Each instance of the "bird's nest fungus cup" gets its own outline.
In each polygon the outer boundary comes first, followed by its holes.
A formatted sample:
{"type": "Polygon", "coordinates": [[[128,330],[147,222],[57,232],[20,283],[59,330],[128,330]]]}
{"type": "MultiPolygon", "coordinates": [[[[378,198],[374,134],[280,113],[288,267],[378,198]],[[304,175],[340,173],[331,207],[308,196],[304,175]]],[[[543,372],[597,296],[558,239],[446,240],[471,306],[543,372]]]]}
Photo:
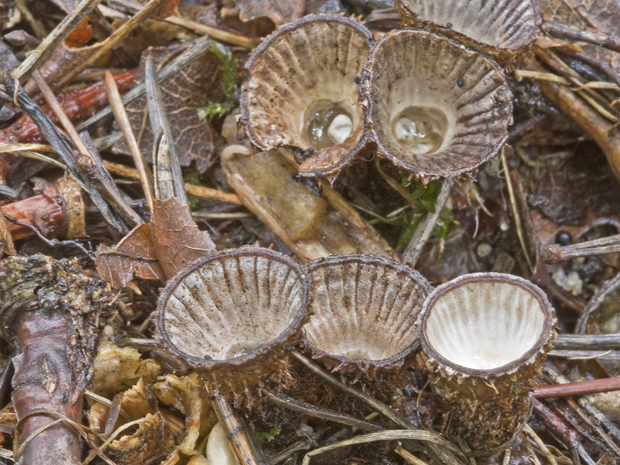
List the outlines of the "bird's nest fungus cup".
{"type": "Polygon", "coordinates": [[[451,406],[454,416],[450,428],[450,434],[464,438],[473,450],[483,454],[491,454],[498,448],[502,450],[528,420],[531,413],[531,393],[535,387],[534,378],[540,374],[541,367],[551,346],[550,342],[555,336],[555,312],[544,293],[535,284],[515,276],[496,273],[478,273],[463,276],[436,288],[426,301],[418,319],[419,336],[431,373],[431,379],[438,392],[451,406]]]}
{"type": "Polygon", "coordinates": [[[370,54],[363,80],[363,91],[367,105],[367,121],[379,154],[389,159],[396,165],[422,177],[455,177],[474,169],[497,154],[508,135],[508,128],[512,122],[512,94],[498,66],[493,60],[450,39],[435,33],[406,29],[388,33],[375,47],[370,54]]]}
{"type": "Polygon", "coordinates": [[[285,385],[291,380],[287,371],[291,346],[299,342],[299,330],[306,321],[310,294],[309,278],[302,267],[286,256],[265,248],[243,247],[235,250],[219,252],[191,265],[167,284],[159,299],[157,320],[158,330],[165,347],[173,354],[180,357],[205,377],[208,384],[223,394],[227,392],[241,395],[251,387],[261,383],[267,376],[285,385]]]}
{"type": "Polygon", "coordinates": [[[245,124],[247,133],[253,144],[265,150],[286,146],[293,147],[303,160],[300,167],[300,175],[317,176],[335,174],[348,164],[365,144],[366,134],[363,110],[358,104],[359,97],[358,86],[363,67],[373,43],[371,34],[360,22],[340,16],[317,15],[306,17],[281,27],[256,48],[246,65],[250,75],[243,87],[241,102],[242,120],[245,124]]]}
{"type": "Polygon", "coordinates": [[[446,33],[454,31],[475,41],[475,43],[491,53],[507,51],[512,53],[521,51],[529,47],[540,33],[540,27],[542,20],[536,0],[395,0],[404,24],[408,26],[421,27],[436,31],[440,30],[446,33]]]}
{"type": "Polygon", "coordinates": [[[373,379],[379,374],[398,370],[417,347],[416,319],[425,299],[431,291],[431,287],[423,276],[413,269],[381,257],[352,254],[315,260],[309,264],[308,269],[314,295],[310,320],[302,329],[302,337],[306,347],[332,370],[358,377],[373,379]]]}

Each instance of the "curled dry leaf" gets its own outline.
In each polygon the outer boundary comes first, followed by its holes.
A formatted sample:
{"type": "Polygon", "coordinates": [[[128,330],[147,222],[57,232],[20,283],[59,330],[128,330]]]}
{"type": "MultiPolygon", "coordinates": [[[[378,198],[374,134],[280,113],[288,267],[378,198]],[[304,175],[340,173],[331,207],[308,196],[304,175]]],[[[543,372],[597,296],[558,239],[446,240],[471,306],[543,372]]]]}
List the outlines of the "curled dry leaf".
{"type": "MultiPolygon", "coordinates": [[[[199,119],[198,109],[204,106],[207,101],[222,101],[224,96],[219,94],[219,87],[217,83],[221,81],[221,65],[219,59],[212,53],[207,53],[163,82],[161,86],[162,95],[180,164],[187,167],[196,159],[196,166],[202,173],[210,166],[221,145],[221,138],[206,119],[199,119]]],[[[149,124],[143,125],[144,114],[146,110],[146,98],[142,97],[127,105],[127,112],[134,134],[143,134],[138,144],[147,161],[152,161],[153,143],[153,135],[149,124]]],[[[145,65],[148,54],[152,54],[155,64],[156,70],[189,47],[179,45],[163,48],[151,48],[142,54],[140,66],[135,78],[136,85],[144,82],[145,65]]],[[[130,155],[129,150],[124,141],[119,141],[112,149],[117,153],[130,155]]]]}
{"type": "Polygon", "coordinates": [[[102,279],[110,284],[115,288],[125,287],[134,277],[165,281],[165,275],[158,261],[149,224],[141,224],[134,229],[113,248],[103,245],[99,248],[96,258],[96,268],[102,279]]]}
{"type": "Polygon", "coordinates": [[[261,17],[267,17],[273,21],[276,26],[298,19],[302,16],[305,10],[306,0],[289,0],[285,1],[279,0],[247,0],[238,3],[240,19],[245,22],[261,17]]]}
{"type": "Polygon", "coordinates": [[[127,347],[123,348],[116,346],[113,342],[114,334],[111,326],[104,329],[104,337],[94,361],[94,374],[91,385],[91,390],[104,397],[111,398],[118,393],[133,386],[141,378],[147,381],[153,381],[159,375],[161,368],[153,359],[142,360],[139,352],[135,349],[127,347]]]}
{"type": "Polygon", "coordinates": [[[147,463],[152,463],[164,457],[166,453],[160,445],[163,430],[162,426],[164,422],[163,418],[159,412],[152,414],[147,414],[140,423],[137,431],[133,434],[124,436],[110,444],[108,453],[111,459],[117,463],[123,465],[141,465],[147,463]]]}
{"type": "Polygon", "coordinates": [[[170,278],[190,263],[215,251],[215,245],[208,235],[199,230],[192,217],[188,206],[181,205],[177,198],[173,197],[164,201],[155,199],[152,217],[152,235],[156,253],[161,267],[166,277],[170,278]]]}
{"type": "Polygon", "coordinates": [[[184,454],[189,455],[197,453],[196,449],[200,439],[204,438],[217,422],[217,418],[213,410],[206,390],[199,375],[195,372],[188,376],[180,377],[173,375],[166,376],[164,381],[158,383],[153,386],[154,395],[164,404],[175,408],[185,415],[186,433],[185,438],[177,449],[184,454]]]}

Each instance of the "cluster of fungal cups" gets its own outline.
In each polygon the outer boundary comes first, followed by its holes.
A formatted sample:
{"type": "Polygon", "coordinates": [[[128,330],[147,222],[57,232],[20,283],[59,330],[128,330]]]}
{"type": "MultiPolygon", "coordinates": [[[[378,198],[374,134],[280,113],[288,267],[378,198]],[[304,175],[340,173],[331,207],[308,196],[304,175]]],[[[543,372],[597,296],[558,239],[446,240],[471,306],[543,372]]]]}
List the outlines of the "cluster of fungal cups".
{"type": "Polygon", "coordinates": [[[255,49],[246,66],[250,74],[242,91],[241,118],[252,143],[264,151],[287,145],[296,151],[302,176],[335,176],[367,146],[373,146],[378,154],[420,177],[458,176],[471,171],[497,154],[508,135],[508,127],[512,122],[512,95],[497,59],[504,64],[513,53],[525,49],[536,38],[541,20],[536,5],[530,0],[469,1],[401,0],[398,4],[404,24],[412,27],[391,31],[376,43],[368,29],[358,21],[340,16],[323,15],[309,16],[280,28],[255,49]],[[450,23],[448,17],[458,18],[450,23]]]}
{"type": "Polygon", "coordinates": [[[293,351],[305,351],[331,371],[337,371],[346,379],[366,383],[365,389],[372,393],[372,379],[383,373],[408,371],[416,368],[415,355],[419,353],[421,345],[434,388],[448,403],[453,413],[450,435],[464,438],[474,450],[487,454],[509,442],[527,420],[530,412],[530,393],[554,332],[555,314],[542,291],[529,282],[514,276],[493,273],[466,275],[433,290],[424,277],[409,267],[385,258],[353,254],[323,258],[302,266],[286,256],[268,249],[244,247],[237,250],[218,252],[190,266],[167,284],[160,298],[157,317],[158,331],[166,349],[200,372],[210,388],[236,399],[255,397],[267,378],[284,389],[293,388],[296,378],[289,373],[293,351]]]}
{"type": "MultiPolygon", "coordinates": [[[[451,411],[446,430],[451,436],[463,438],[476,453],[490,455],[507,445],[529,418],[534,383],[554,335],[555,314],[544,294],[534,284],[514,276],[492,273],[467,275],[434,289],[414,269],[384,258],[360,255],[329,256],[302,266],[287,257],[270,250],[246,247],[233,251],[218,252],[189,267],[168,283],[158,305],[157,327],[165,347],[201,373],[209,387],[240,399],[256,393],[268,378],[286,390],[300,378],[291,375],[292,352],[301,349],[350,382],[366,383],[365,390],[373,392],[373,379],[384,373],[401,373],[420,367],[415,356],[420,353],[435,391],[444,398],[451,411]]],[[[497,154],[507,137],[512,118],[512,95],[500,67],[533,42],[541,22],[535,0],[396,0],[405,28],[390,32],[377,42],[362,22],[340,16],[316,15],[283,26],[257,47],[246,64],[249,74],[241,96],[241,118],[251,143],[263,150],[291,146],[298,159],[302,176],[335,176],[368,147],[420,178],[455,177],[470,172],[497,154]]]]}

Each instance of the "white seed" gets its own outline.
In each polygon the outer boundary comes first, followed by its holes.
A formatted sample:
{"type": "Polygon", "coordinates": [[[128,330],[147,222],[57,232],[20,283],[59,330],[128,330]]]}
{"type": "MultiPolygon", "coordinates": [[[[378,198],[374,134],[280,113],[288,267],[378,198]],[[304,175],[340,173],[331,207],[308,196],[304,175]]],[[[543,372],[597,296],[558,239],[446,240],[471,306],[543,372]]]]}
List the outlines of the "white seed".
{"type": "Polygon", "coordinates": [[[353,127],[351,119],[347,115],[343,114],[339,114],[334,118],[329,126],[328,131],[328,136],[334,143],[338,144],[343,142],[351,135],[353,127]]]}
{"type": "Polygon", "coordinates": [[[209,464],[218,465],[239,465],[239,464],[226,438],[226,432],[222,424],[218,422],[210,432],[206,447],[206,454],[209,464]]]}

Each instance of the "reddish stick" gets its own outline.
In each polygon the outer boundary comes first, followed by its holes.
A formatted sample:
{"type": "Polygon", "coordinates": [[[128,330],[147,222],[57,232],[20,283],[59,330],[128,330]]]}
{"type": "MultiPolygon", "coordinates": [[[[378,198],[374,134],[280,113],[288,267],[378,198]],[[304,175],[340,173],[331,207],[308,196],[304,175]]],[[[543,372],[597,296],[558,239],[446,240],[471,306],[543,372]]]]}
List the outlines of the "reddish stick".
{"type": "MultiPolygon", "coordinates": [[[[58,191],[56,185],[47,185],[41,194],[30,197],[26,199],[2,206],[1,212],[20,222],[32,225],[37,227],[45,237],[51,238],[55,238],[63,236],[66,229],[66,222],[63,207],[63,200],[58,191]]],[[[34,236],[35,234],[33,230],[24,226],[9,221],[8,226],[14,241],[34,236]]]]}
{"type": "Polygon", "coordinates": [[[609,378],[563,384],[541,386],[536,388],[533,394],[534,398],[546,398],[570,396],[579,396],[603,392],[620,390],[620,377],[615,378],[609,378]]]}
{"type": "MultiPolygon", "coordinates": [[[[83,119],[92,115],[108,103],[105,84],[101,81],[79,89],[60,93],[57,97],[64,111],[72,121],[83,119]]],[[[38,128],[29,116],[24,115],[5,129],[0,131],[0,143],[45,142],[38,128]]],[[[132,85],[137,69],[114,75],[115,81],[121,93],[128,91],[132,85]]],[[[0,153],[0,178],[7,179],[10,174],[10,165],[16,160],[16,155],[9,153],[0,153]]],[[[58,123],[56,116],[49,106],[45,105],[41,109],[54,123],[58,123]]]]}

